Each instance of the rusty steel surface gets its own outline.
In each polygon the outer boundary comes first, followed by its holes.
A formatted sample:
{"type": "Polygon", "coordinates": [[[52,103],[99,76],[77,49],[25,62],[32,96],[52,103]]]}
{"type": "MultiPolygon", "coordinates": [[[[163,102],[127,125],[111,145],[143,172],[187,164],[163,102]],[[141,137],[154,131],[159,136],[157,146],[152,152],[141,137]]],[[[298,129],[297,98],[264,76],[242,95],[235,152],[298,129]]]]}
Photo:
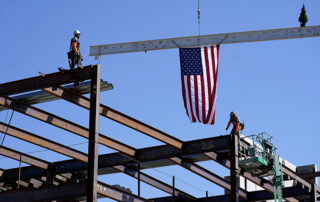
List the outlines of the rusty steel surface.
{"type": "Polygon", "coordinates": [[[307,178],[311,178],[320,177],[320,171],[315,172],[311,173],[300,174],[301,177],[307,178]]]}
{"type": "Polygon", "coordinates": [[[239,155],[238,148],[238,135],[235,134],[237,133],[234,133],[230,135],[231,142],[230,147],[230,173],[231,197],[231,202],[239,202],[239,189],[240,185],[239,168],[239,162],[238,153],[239,155]]]}
{"type": "MultiPolygon", "coordinates": [[[[248,198],[247,200],[240,198],[239,200],[240,202],[255,201],[265,201],[267,200],[274,201],[274,196],[272,193],[262,190],[260,191],[256,191],[248,192],[248,198]]],[[[300,187],[285,187],[287,188],[283,188],[283,195],[286,197],[291,197],[296,196],[294,197],[300,196],[304,196],[308,195],[308,191],[307,190],[300,187]]],[[[225,195],[211,196],[207,197],[197,198],[196,201],[199,202],[226,202],[231,201],[231,197],[229,193],[225,195]]],[[[168,197],[152,198],[153,202],[172,202],[175,198],[171,196],[166,196],[168,197]]],[[[320,197],[318,197],[318,201],[319,199],[320,197]]],[[[298,202],[298,200],[294,201],[298,202]]]]}
{"type": "MultiPolygon", "coordinates": [[[[140,180],[148,184],[165,192],[169,194],[175,193],[174,194],[174,196],[181,198],[183,198],[186,200],[194,200],[195,198],[195,197],[176,188],[174,189],[174,193],[173,191],[173,187],[169,185],[142,172],[140,172],[140,180]]],[[[131,169],[122,165],[118,165],[120,166],[113,166],[113,168],[124,173],[137,179],[138,179],[138,171],[131,169]]]]}
{"type": "MultiPolygon", "coordinates": [[[[47,93],[41,90],[37,90],[39,91],[24,93],[20,95],[12,96],[11,98],[27,105],[31,105],[58,100],[59,100],[59,98],[50,94],[47,93]]],[[[73,91],[79,94],[88,94],[90,90],[90,81],[83,81],[85,82],[80,82],[78,86],[74,86],[74,84],[72,84],[64,85],[64,87],[73,91]]],[[[101,91],[113,90],[113,85],[110,83],[101,80],[101,91]]],[[[8,109],[0,105],[0,111],[4,110],[8,109]]]]}
{"type": "Polygon", "coordinates": [[[9,148],[2,146],[0,148],[0,155],[6,156],[6,157],[17,160],[17,161],[21,161],[30,165],[31,165],[45,169],[47,169],[49,164],[49,162],[47,162],[41,159],[25,154],[9,148]]]}
{"type": "Polygon", "coordinates": [[[289,176],[293,179],[297,180],[298,182],[302,184],[306,187],[310,189],[312,189],[312,184],[303,178],[301,177],[297,174],[292,171],[284,165],[282,166],[283,172],[283,173],[289,176]]]}
{"type": "MultiPolygon", "coordinates": [[[[190,156],[190,158],[200,156],[194,160],[199,161],[209,160],[209,158],[202,155],[202,153],[213,151],[217,152],[224,151],[229,148],[230,140],[228,136],[219,136],[215,137],[195,140],[191,141],[186,141],[184,144],[184,149],[182,150],[176,148],[170,145],[165,145],[145,148],[137,149],[137,153],[135,158],[121,154],[120,152],[107,154],[99,155],[99,174],[105,174],[112,173],[109,169],[110,167],[118,165],[129,165],[136,164],[137,160],[141,162],[141,168],[154,168],[164,166],[174,165],[174,162],[167,160],[169,158],[179,156],[187,157],[190,156]],[[147,167],[144,166],[145,163],[147,167]]],[[[53,165],[55,174],[68,173],[76,171],[82,171],[88,168],[86,164],[87,163],[76,160],[72,159],[73,160],[68,160],[53,162],[53,165]]],[[[32,166],[28,167],[22,167],[22,178],[40,177],[45,174],[41,168],[41,170],[35,167],[32,166]]],[[[14,178],[15,180],[18,173],[18,169],[9,169],[4,171],[3,177],[0,177],[0,182],[14,178]]]]}
{"type": "MultiPolygon", "coordinates": [[[[82,182],[78,183],[68,183],[62,184],[58,186],[47,186],[43,188],[39,189],[34,189],[28,188],[30,189],[15,190],[3,192],[0,193],[0,201],[17,201],[21,202],[40,201],[52,201],[56,200],[60,201],[66,200],[71,198],[78,199],[82,199],[86,194],[86,182],[82,182]]],[[[114,187],[98,181],[97,190],[100,199],[106,197],[119,201],[145,202],[148,200],[130,193],[125,192],[114,187]]]]}
{"type": "Polygon", "coordinates": [[[76,81],[83,81],[89,79],[90,79],[90,71],[92,66],[90,65],[91,66],[86,66],[82,69],[79,68],[75,69],[75,73],[74,77],[69,70],[64,73],[60,72],[53,73],[49,74],[46,74],[45,77],[41,76],[33,77],[25,79],[0,84],[0,96],[4,96],[35,90],[52,86],[56,86],[69,83],[76,81]]]}
{"type": "Polygon", "coordinates": [[[88,153],[87,183],[87,202],[96,202],[97,198],[97,187],[98,165],[98,158],[99,152],[98,154],[99,124],[99,120],[100,94],[100,90],[101,66],[97,65],[91,69],[91,77],[90,94],[89,129],[88,153]]]}
{"type": "Polygon", "coordinates": [[[320,26],[308,26],[306,27],[299,27],[278,29],[264,30],[241,32],[225,33],[221,34],[205,35],[185,37],[163,39],[143,41],[132,42],[126,43],[110,44],[90,46],[90,56],[97,56],[102,55],[123,53],[144,51],[167,49],[178,48],[182,48],[197,47],[206,45],[221,44],[242,43],[249,42],[268,41],[272,40],[293,39],[297,38],[314,37],[320,37],[320,26]]]}
{"type": "MultiPolygon", "coordinates": [[[[209,171],[194,163],[184,161],[184,160],[178,157],[174,157],[169,159],[171,160],[179,165],[180,165],[189,170],[193,172],[218,185],[225,189],[230,190],[231,190],[231,188],[230,183],[221,177],[209,171]]],[[[247,198],[247,193],[245,190],[241,189],[239,189],[239,196],[245,199],[247,198]]]]}
{"type": "MultiPolygon", "coordinates": [[[[26,105],[15,100],[11,98],[5,97],[0,97],[0,105],[9,108],[18,112],[29,116],[42,121],[60,128],[73,133],[81,136],[87,138],[89,137],[89,129],[72,122],[50,113],[35,107],[26,105]]],[[[127,145],[118,141],[101,134],[99,134],[99,143],[100,143],[111,148],[129,155],[134,156],[135,152],[134,148],[127,145]]]]}
{"type": "MultiPolygon", "coordinates": [[[[115,121],[138,131],[156,139],[165,143],[176,147],[181,149],[184,142],[180,140],[155,128],[133,118],[121,113],[102,104],[100,104],[100,115],[115,121]]],[[[62,87],[58,87],[58,89],[54,91],[50,88],[42,89],[45,91],[53,95],[57,96],[70,102],[80,106],[86,109],[90,109],[90,103],[89,99],[83,96],[74,93],[67,89],[62,87]]]]}
{"type": "Polygon", "coordinates": [[[146,202],[150,200],[148,200],[139,196],[129,193],[123,191],[118,189],[117,188],[101,182],[99,181],[97,185],[97,193],[104,196],[118,201],[142,202],[146,202]]]}
{"type": "Polygon", "coordinates": [[[17,128],[6,124],[1,122],[0,123],[0,132],[5,133],[9,135],[17,138],[37,145],[48,149],[67,156],[77,159],[81,161],[86,162],[88,161],[87,155],[83,153],[74,149],[70,148],[66,146],[47,139],[31,133],[17,128]]]}

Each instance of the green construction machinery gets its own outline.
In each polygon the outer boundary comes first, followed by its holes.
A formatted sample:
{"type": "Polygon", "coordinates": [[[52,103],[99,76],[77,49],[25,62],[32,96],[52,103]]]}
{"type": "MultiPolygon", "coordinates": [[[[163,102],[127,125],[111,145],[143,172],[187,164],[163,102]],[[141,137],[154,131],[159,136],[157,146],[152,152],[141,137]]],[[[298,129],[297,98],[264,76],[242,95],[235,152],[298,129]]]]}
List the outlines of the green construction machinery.
{"type": "Polygon", "coordinates": [[[279,156],[276,153],[276,147],[271,143],[272,136],[264,132],[256,135],[253,135],[241,138],[240,144],[239,157],[239,167],[255,176],[264,177],[270,176],[274,176],[273,180],[274,188],[274,193],[275,201],[282,201],[282,193],[283,179],[282,166],[279,160],[279,156]]]}

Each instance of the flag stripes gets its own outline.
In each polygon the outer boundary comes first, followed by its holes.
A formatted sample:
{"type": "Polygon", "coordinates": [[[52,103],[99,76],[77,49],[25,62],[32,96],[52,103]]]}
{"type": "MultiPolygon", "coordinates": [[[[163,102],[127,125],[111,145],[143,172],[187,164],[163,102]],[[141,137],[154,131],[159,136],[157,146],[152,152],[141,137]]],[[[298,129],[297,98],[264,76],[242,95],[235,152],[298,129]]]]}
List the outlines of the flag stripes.
{"type": "Polygon", "coordinates": [[[200,48],[180,49],[180,60],[182,73],[181,78],[183,99],[186,112],[191,122],[201,122],[205,124],[214,124],[215,120],[215,112],[216,92],[218,69],[219,45],[215,46],[205,46],[200,48]],[[198,67],[192,60],[199,56],[201,57],[201,63],[198,67]],[[197,54],[196,51],[200,51],[200,54],[197,54]],[[202,71],[198,69],[196,68],[202,68],[202,71]]]}

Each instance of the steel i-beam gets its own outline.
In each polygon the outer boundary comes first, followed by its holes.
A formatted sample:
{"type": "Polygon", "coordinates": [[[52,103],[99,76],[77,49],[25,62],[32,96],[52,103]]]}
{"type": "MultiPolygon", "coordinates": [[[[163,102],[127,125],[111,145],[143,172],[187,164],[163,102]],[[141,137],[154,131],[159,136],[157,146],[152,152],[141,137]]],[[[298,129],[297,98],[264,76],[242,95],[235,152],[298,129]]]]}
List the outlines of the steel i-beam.
{"type": "MultiPolygon", "coordinates": [[[[176,188],[174,190],[173,187],[150,176],[142,172],[140,172],[140,177],[141,181],[142,181],[167,193],[170,194],[172,194],[177,197],[180,198],[190,201],[191,200],[195,200],[195,197],[191,196],[191,195],[182,191],[176,188]]],[[[138,179],[138,171],[131,169],[122,165],[118,165],[120,166],[113,166],[113,168],[124,173],[137,179],[138,179]]]]}
{"type": "MultiPolygon", "coordinates": [[[[195,164],[196,163],[187,162],[182,159],[177,157],[174,157],[169,159],[172,160],[172,161],[197,174],[214,183],[220,186],[225,189],[230,190],[231,190],[231,187],[229,183],[221,177],[205,169],[200,166],[195,164]]],[[[239,196],[245,199],[247,198],[247,193],[245,190],[241,189],[239,189],[239,196]]]]}
{"type": "MultiPolygon", "coordinates": [[[[188,141],[184,143],[184,149],[182,150],[176,148],[170,145],[164,145],[152,147],[137,149],[136,153],[135,158],[128,158],[129,156],[124,155],[119,152],[101,155],[99,157],[99,174],[105,174],[110,173],[108,169],[113,166],[120,165],[126,165],[130,164],[135,165],[137,161],[141,161],[141,167],[145,169],[147,164],[148,168],[153,168],[157,167],[162,166],[174,165],[175,163],[166,159],[173,157],[180,156],[203,156],[200,154],[211,151],[218,152],[228,150],[230,146],[230,141],[229,136],[218,136],[214,137],[196,140],[188,141]]],[[[67,173],[75,171],[83,171],[87,169],[86,163],[73,159],[71,160],[58,161],[53,163],[55,174],[67,173]]],[[[44,175],[44,171],[34,167],[26,167],[22,169],[22,173],[24,177],[40,177],[44,175]]],[[[18,169],[10,169],[5,171],[3,177],[0,177],[0,182],[11,179],[15,179],[18,173],[18,169]]]]}
{"type": "MultiPolygon", "coordinates": [[[[59,98],[57,97],[42,91],[43,90],[38,90],[38,91],[26,93],[21,94],[16,96],[12,96],[11,98],[27,105],[31,105],[38,104],[46,102],[54,101],[55,100],[59,100],[59,98]]],[[[74,84],[72,84],[64,85],[64,87],[82,95],[84,94],[88,94],[90,91],[90,81],[86,81],[84,82],[80,82],[78,86],[74,86],[74,84]]],[[[105,81],[101,81],[101,91],[105,91],[114,89],[112,84],[105,81]]],[[[0,111],[4,110],[8,109],[7,108],[0,106],[0,111]]]]}
{"type": "MultiPolygon", "coordinates": [[[[78,183],[70,183],[62,184],[58,186],[50,186],[40,189],[25,189],[12,191],[0,192],[0,201],[17,201],[21,202],[34,201],[46,201],[61,200],[73,198],[75,199],[80,198],[86,196],[86,182],[82,182],[78,183]]],[[[114,187],[98,181],[97,187],[97,191],[100,198],[107,197],[113,199],[117,201],[126,201],[143,202],[147,202],[148,200],[130,193],[125,192],[114,187]]]]}
{"type": "Polygon", "coordinates": [[[90,96],[89,131],[88,155],[88,170],[87,174],[88,178],[87,189],[87,202],[96,202],[97,198],[97,185],[98,163],[98,149],[99,127],[99,117],[100,95],[100,86],[101,68],[99,64],[91,69],[91,83],[90,96]]]}
{"type": "MultiPolygon", "coordinates": [[[[180,140],[146,124],[133,118],[119,112],[104,105],[100,104],[100,115],[105,116],[105,117],[115,121],[145,134],[158,140],[171,145],[177,148],[181,149],[184,142],[180,140]]],[[[83,96],[74,93],[69,90],[62,87],[58,87],[55,91],[51,88],[44,88],[43,90],[53,95],[57,96],[70,102],[80,106],[86,109],[90,109],[90,103],[89,99],[83,96]]]]}
{"type": "Polygon", "coordinates": [[[47,139],[36,135],[29,132],[25,131],[4,123],[0,122],[0,132],[5,133],[9,135],[20,139],[37,145],[48,149],[59,153],[79,160],[85,162],[89,161],[88,160],[87,155],[83,153],[74,149],[70,148],[66,146],[47,139]]]}
{"type": "Polygon", "coordinates": [[[231,201],[234,202],[239,202],[239,186],[240,182],[239,178],[239,174],[238,155],[238,136],[234,133],[230,135],[231,141],[230,148],[231,146],[230,153],[230,157],[231,161],[230,166],[230,174],[231,178],[230,182],[231,184],[231,201]]]}
{"type": "Polygon", "coordinates": [[[39,76],[11,82],[5,83],[0,84],[0,96],[5,96],[13,94],[22,93],[22,92],[31,91],[43,88],[54,86],[56,86],[69,83],[76,81],[81,81],[86,80],[90,78],[90,74],[91,66],[86,66],[82,69],[78,68],[76,69],[74,74],[71,74],[71,71],[66,71],[65,73],[59,72],[48,74],[44,76],[39,76]]]}
{"type": "Polygon", "coordinates": [[[39,159],[35,157],[25,154],[22,153],[12,149],[2,146],[0,148],[0,155],[2,155],[15,160],[20,161],[21,161],[30,165],[31,165],[45,169],[47,169],[49,164],[49,162],[47,162],[41,159],[39,159]]]}
{"type": "Polygon", "coordinates": [[[143,41],[124,43],[90,46],[90,56],[97,56],[102,55],[123,53],[156,50],[178,48],[199,47],[199,46],[215,44],[222,44],[241,43],[250,42],[265,41],[287,39],[303,38],[308,37],[320,37],[320,26],[309,26],[307,27],[301,27],[278,29],[265,30],[242,32],[225,33],[221,34],[206,35],[186,37],[173,38],[153,40],[143,41]]]}
{"type": "MultiPolygon", "coordinates": [[[[11,98],[7,97],[0,97],[0,105],[11,109],[23,114],[39,120],[52,125],[73,133],[83,137],[88,138],[89,136],[89,129],[77,124],[45,111],[35,107],[26,105],[11,98]]],[[[129,155],[134,157],[135,152],[135,148],[129,146],[125,144],[113,139],[99,133],[99,143],[100,143],[111,148],[129,155]]]]}

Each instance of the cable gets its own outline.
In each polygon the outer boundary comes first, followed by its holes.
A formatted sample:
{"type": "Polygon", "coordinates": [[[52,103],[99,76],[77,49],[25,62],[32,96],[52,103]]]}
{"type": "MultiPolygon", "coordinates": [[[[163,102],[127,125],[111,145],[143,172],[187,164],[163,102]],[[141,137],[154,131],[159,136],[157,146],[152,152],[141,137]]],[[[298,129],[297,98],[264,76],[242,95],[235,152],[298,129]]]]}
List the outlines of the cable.
{"type": "Polygon", "coordinates": [[[198,34],[200,37],[200,0],[198,0],[198,8],[197,12],[198,16],[198,34]]]}
{"type": "MultiPolygon", "coordinates": [[[[24,153],[26,154],[30,154],[43,152],[48,151],[52,151],[49,149],[41,149],[43,150],[38,150],[27,152],[24,153]]],[[[69,145],[66,145],[70,147],[76,146],[82,144],[88,143],[87,140],[86,142],[82,142],[69,145]]],[[[0,157],[0,159],[6,158],[10,158],[5,156],[4,157],[0,157]]],[[[60,148],[60,146],[58,147],[52,148],[55,149],[60,148]]]]}
{"type": "MultiPolygon", "coordinates": [[[[6,135],[7,135],[8,127],[7,127],[3,137],[2,141],[0,145],[0,149],[1,148],[4,142],[6,135]]],[[[14,112],[14,110],[12,110],[12,113],[10,118],[9,121],[8,125],[10,125],[14,112]]]]}
{"type": "MultiPolygon", "coordinates": [[[[7,122],[7,118],[9,111],[10,110],[6,110],[6,114],[4,122],[5,124],[7,122]]],[[[1,134],[1,138],[0,139],[2,139],[4,134],[2,132],[1,134]]]]}
{"type": "MultiPolygon", "coordinates": [[[[176,177],[175,178],[176,180],[181,182],[186,185],[195,189],[199,191],[207,193],[205,192],[208,190],[204,190],[188,183],[176,177]]],[[[169,174],[168,174],[164,172],[154,168],[151,169],[154,170],[162,174],[172,178],[174,176],[169,174]]]]}

